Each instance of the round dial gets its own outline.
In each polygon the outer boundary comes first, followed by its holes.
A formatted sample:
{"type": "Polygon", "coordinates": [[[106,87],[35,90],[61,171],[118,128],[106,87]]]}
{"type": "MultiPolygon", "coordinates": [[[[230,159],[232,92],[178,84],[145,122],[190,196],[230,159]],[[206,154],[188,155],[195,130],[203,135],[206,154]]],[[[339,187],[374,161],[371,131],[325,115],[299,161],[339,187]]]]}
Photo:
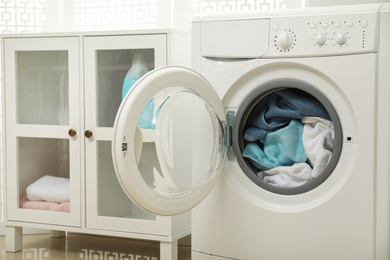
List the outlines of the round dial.
{"type": "Polygon", "coordinates": [[[347,38],[346,34],[342,33],[338,33],[336,36],[335,40],[337,44],[342,45],[346,43],[347,39],[347,38]]]}
{"type": "Polygon", "coordinates": [[[327,39],[325,35],[320,33],[318,34],[317,34],[314,40],[314,41],[316,44],[321,46],[321,45],[325,44],[327,39]]]}
{"type": "Polygon", "coordinates": [[[281,49],[286,50],[287,50],[292,47],[293,43],[293,37],[290,33],[286,32],[283,32],[279,34],[278,39],[278,45],[281,49]]]}

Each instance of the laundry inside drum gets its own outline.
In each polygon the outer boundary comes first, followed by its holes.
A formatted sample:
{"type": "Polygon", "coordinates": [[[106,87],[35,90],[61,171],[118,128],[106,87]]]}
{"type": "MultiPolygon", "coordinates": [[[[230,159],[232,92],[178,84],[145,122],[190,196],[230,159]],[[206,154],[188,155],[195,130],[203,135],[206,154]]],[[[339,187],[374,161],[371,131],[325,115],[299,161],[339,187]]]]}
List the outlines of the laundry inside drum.
{"type": "Polygon", "coordinates": [[[330,171],[326,169],[332,158],[335,146],[336,132],[330,115],[324,105],[317,98],[303,90],[294,88],[283,88],[275,91],[271,91],[258,97],[256,102],[247,115],[243,133],[243,148],[242,155],[247,164],[263,182],[272,186],[283,188],[292,188],[307,185],[317,179],[325,172],[329,175],[330,171]]]}

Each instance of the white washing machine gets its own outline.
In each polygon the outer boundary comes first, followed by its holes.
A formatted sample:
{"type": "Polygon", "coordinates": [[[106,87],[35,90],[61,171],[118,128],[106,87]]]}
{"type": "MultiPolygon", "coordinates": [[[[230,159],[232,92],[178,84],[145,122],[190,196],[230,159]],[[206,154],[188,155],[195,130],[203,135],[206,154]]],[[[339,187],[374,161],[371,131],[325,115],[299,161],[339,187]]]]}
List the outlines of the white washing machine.
{"type": "Polygon", "coordinates": [[[126,194],[141,207],[156,214],[172,215],[192,209],[192,260],[231,259],[363,259],[390,259],[390,209],[389,205],[390,171],[389,163],[390,95],[390,4],[365,5],[235,14],[207,15],[195,17],[193,24],[193,69],[170,67],[158,69],[141,78],[127,95],[117,114],[113,146],[113,158],[118,178],[126,194]],[[145,129],[137,124],[139,116],[150,121],[151,128],[145,129]],[[308,144],[316,139],[314,146],[308,144]]]}

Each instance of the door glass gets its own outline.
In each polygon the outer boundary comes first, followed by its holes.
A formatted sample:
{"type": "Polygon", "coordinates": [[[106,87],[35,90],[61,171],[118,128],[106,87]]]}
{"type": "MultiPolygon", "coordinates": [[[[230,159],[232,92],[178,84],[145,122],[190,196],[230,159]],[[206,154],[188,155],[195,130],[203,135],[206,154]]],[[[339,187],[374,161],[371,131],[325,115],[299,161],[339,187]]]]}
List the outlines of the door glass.
{"type": "Polygon", "coordinates": [[[65,139],[33,138],[18,138],[18,172],[20,208],[40,210],[46,210],[64,212],[70,212],[70,199],[69,140],[65,139]]]}
{"type": "Polygon", "coordinates": [[[137,80],[149,71],[154,69],[155,60],[154,49],[135,49],[125,50],[100,50],[96,52],[97,58],[97,71],[96,75],[97,87],[97,121],[99,127],[111,127],[113,126],[116,114],[123,97],[137,80]]]}
{"type": "Polygon", "coordinates": [[[138,120],[134,143],[136,160],[138,164],[138,168],[145,182],[156,192],[165,196],[171,197],[184,195],[193,191],[206,184],[217,172],[221,165],[225,150],[223,129],[220,121],[210,105],[195,93],[180,87],[171,87],[158,93],[147,102],[138,120]]]}
{"type": "Polygon", "coordinates": [[[17,76],[16,80],[17,88],[17,93],[18,123],[23,124],[58,125],[69,125],[69,93],[68,64],[68,51],[18,51],[16,54],[16,66],[17,76]]]}
{"type": "Polygon", "coordinates": [[[133,203],[129,199],[123,191],[116,177],[112,161],[111,148],[111,141],[98,141],[98,197],[97,201],[98,205],[98,216],[104,216],[126,218],[135,218],[140,219],[155,220],[156,216],[139,208],[133,203]]]}

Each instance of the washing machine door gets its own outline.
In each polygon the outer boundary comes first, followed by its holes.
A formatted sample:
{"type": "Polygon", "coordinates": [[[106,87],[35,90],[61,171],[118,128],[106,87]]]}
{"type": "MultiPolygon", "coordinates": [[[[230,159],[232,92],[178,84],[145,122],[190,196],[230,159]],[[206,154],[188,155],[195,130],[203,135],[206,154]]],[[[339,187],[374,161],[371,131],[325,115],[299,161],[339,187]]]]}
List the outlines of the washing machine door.
{"type": "Polygon", "coordinates": [[[162,215],[173,215],[187,211],[202,201],[213,187],[221,170],[225,152],[225,144],[224,127],[226,119],[220,98],[211,85],[199,74],[189,69],[178,67],[166,67],[152,71],[140,79],[130,90],[124,99],[118,111],[114,125],[114,134],[112,146],[113,163],[117,177],[124,191],[130,199],[140,207],[155,214],[162,215]]]}

